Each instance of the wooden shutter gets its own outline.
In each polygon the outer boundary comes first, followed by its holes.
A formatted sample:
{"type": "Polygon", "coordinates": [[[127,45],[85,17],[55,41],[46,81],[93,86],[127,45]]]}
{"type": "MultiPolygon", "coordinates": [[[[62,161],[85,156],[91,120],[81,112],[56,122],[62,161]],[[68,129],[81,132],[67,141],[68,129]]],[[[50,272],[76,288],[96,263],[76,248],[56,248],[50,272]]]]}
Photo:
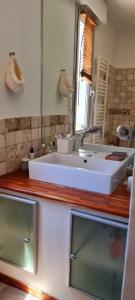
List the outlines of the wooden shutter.
{"type": "Polygon", "coordinates": [[[94,42],[94,32],[96,24],[94,21],[93,15],[92,17],[90,13],[89,13],[83,9],[80,12],[80,22],[81,20],[84,24],[83,43],[83,49],[82,60],[82,64],[81,77],[83,77],[87,79],[91,84],[92,81],[92,68],[93,60],[94,42]]]}

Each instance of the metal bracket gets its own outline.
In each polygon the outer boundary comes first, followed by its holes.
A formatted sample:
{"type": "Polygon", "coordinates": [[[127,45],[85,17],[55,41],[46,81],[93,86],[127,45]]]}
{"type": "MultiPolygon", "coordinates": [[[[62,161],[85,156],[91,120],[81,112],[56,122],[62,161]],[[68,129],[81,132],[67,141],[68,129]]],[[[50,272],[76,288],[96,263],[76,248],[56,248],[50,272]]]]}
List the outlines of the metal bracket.
{"type": "Polygon", "coordinates": [[[70,259],[73,260],[77,259],[77,258],[76,254],[70,254],[70,259]]]}

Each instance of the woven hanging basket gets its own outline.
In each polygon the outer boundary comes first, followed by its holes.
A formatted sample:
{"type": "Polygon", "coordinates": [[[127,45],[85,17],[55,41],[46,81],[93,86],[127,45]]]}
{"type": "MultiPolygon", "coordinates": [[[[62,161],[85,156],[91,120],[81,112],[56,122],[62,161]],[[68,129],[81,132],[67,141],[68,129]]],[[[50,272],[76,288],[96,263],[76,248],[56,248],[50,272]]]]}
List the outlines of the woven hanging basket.
{"type": "Polygon", "coordinates": [[[7,65],[5,76],[5,82],[8,87],[12,92],[16,94],[20,94],[24,92],[24,86],[25,88],[24,82],[24,78],[21,70],[19,66],[15,57],[15,55],[11,54],[13,55],[9,55],[9,61],[7,65]]]}
{"type": "Polygon", "coordinates": [[[72,86],[70,84],[67,78],[67,74],[65,70],[61,70],[61,72],[58,85],[58,90],[61,96],[66,97],[68,98],[70,95],[74,90],[72,86]]]}

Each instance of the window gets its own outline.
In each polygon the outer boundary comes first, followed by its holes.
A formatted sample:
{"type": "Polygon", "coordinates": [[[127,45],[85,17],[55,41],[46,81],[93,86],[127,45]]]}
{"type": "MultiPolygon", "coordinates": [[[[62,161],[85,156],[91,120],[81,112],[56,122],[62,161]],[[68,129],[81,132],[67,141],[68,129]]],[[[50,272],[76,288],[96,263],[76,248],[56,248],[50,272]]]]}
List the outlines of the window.
{"type": "Polygon", "coordinates": [[[85,129],[89,127],[90,123],[90,109],[91,105],[90,100],[91,89],[92,79],[93,54],[94,50],[94,32],[96,24],[94,15],[93,14],[87,7],[83,6],[81,6],[79,10],[78,27],[78,31],[77,54],[77,63],[76,70],[77,74],[76,97],[75,121],[75,131],[77,131],[85,129]]]}

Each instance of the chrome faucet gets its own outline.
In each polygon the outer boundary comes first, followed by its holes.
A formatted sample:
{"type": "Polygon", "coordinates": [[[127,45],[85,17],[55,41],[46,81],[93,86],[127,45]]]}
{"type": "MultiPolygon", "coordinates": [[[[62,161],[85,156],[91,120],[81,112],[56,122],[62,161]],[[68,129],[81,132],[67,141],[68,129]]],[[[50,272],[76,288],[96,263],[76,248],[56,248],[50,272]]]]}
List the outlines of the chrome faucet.
{"type": "Polygon", "coordinates": [[[102,139],[103,135],[103,130],[102,126],[94,126],[90,127],[87,129],[79,132],[80,135],[81,133],[81,139],[80,146],[83,147],[84,143],[84,138],[90,134],[94,134],[99,131],[100,131],[100,135],[102,139]]]}

